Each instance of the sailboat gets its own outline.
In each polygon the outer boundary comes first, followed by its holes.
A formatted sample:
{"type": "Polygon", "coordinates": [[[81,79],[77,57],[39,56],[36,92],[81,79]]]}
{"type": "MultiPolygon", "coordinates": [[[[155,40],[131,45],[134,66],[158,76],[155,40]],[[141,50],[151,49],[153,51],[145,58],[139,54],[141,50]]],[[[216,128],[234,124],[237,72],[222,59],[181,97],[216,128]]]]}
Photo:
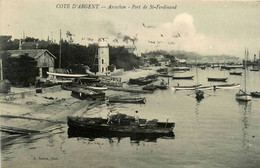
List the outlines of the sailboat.
{"type": "Polygon", "coordinates": [[[245,59],[246,57],[245,62],[244,77],[244,90],[240,89],[238,93],[236,95],[236,99],[240,101],[250,101],[252,97],[250,96],[252,95],[248,94],[246,88],[247,90],[246,83],[246,77],[247,63],[248,55],[248,51],[249,50],[245,49],[245,59]]]}

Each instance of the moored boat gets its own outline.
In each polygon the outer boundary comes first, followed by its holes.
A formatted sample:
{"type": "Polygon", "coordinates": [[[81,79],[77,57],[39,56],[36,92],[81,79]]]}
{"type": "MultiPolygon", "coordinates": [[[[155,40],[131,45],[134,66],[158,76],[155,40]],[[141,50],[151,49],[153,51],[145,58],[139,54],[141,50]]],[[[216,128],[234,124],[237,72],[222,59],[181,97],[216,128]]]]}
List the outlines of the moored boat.
{"type": "Polygon", "coordinates": [[[140,103],[145,104],[146,100],[144,97],[111,97],[110,99],[109,97],[109,102],[112,103],[140,103]]]}
{"type": "Polygon", "coordinates": [[[228,84],[214,85],[213,86],[214,89],[232,89],[240,87],[240,84],[236,83],[231,83],[233,84],[228,84]]]}
{"type": "Polygon", "coordinates": [[[236,92],[236,99],[239,101],[251,101],[251,97],[252,98],[250,94],[247,93],[247,76],[246,78],[247,74],[247,67],[248,53],[249,55],[248,49],[245,49],[245,59],[246,57],[245,62],[244,77],[244,86],[243,91],[241,88],[237,94],[236,92]]]}
{"type": "Polygon", "coordinates": [[[173,76],[172,79],[179,79],[177,80],[182,79],[193,79],[194,75],[190,76],[173,76]]]}
{"type": "Polygon", "coordinates": [[[224,82],[229,78],[225,77],[227,78],[214,78],[208,77],[208,81],[217,81],[224,82]]]}
{"type": "Polygon", "coordinates": [[[158,122],[158,120],[152,120],[148,121],[145,119],[139,119],[139,124],[136,123],[134,117],[119,113],[111,118],[112,124],[107,123],[108,121],[107,119],[97,118],[78,117],[68,116],[67,118],[67,122],[69,129],[82,132],[108,135],[123,136],[148,136],[146,135],[155,136],[167,136],[171,137],[174,136],[173,132],[174,126],[175,128],[175,123],[171,122],[158,122]]]}
{"type": "Polygon", "coordinates": [[[48,75],[57,76],[61,77],[65,77],[76,78],[90,76],[87,74],[70,74],[60,73],[46,72],[48,75]]]}
{"type": "Polygon", "coordinates": [[[260,92],[251,92],[251,96],[254,97],[260,98],[260,92]]]}
{"type": "Polygon", "coordinates": [[[173,86],[173,88],[175,88],[177,90],[195,90],[195,88],[202,86],[202,84],[198,84],[196,85],[182,86],[176,85],[178,86],[173,86]]]}
{"type": "Polygon", "coordinates": [[[230,72],[230,75],[242,75],[242,72],[230,72]]]}

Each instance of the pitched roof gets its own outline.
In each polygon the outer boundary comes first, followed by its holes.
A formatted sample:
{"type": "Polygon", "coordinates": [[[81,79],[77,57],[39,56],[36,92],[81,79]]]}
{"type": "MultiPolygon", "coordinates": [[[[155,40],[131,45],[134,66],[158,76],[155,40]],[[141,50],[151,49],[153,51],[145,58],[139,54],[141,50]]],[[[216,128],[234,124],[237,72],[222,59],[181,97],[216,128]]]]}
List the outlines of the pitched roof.
{"type": "Polygon", "coordinates": [[[7,50],[6,52],[10,53],[11,55],[11,57],[16,57],[20,56],[24,54],[28,54],[28,56],[36,59],[42,55],[42,54],[46,52],[52,56],[52,57],[56,59],[56,57],[50,52],[46,49],[30,49],[28,50],[7,50]]]}

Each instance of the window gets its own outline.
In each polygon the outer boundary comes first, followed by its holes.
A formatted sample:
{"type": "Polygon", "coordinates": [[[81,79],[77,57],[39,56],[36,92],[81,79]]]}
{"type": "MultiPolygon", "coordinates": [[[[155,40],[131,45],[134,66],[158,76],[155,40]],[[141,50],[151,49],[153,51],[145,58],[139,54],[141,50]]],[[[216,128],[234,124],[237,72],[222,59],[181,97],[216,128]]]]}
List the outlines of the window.
{"type": "Polygon", "coordinates": [[[102,59],[102,64],[104,64],[104,59],[102,59]]]}
{"type": "Polygon", "coordinates": [[[102,66],[102,72],[104,72],[104,68],[102,66]]]}

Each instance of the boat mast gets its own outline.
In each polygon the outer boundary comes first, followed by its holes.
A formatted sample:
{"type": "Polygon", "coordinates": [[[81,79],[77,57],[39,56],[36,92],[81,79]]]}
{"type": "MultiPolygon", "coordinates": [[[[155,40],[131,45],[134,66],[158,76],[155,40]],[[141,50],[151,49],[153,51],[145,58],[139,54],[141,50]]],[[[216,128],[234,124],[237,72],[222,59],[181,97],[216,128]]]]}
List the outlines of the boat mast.
{"type": "Polygon", "coordinates": [[[197,63],[197,59],[195,60],[196,66],[196,72],[197,84],[198,86],[198,70],[197,63]]]}
{"type": "Polygon", "coordinates": [[[61,28],[60,30],[60,44],[59,57],[59,69],[61,69],[61,28]]]}
{"type": "Polygon", "coordinates": [[[244,90],[246,94],[246,81],[247,75],[246,77],[247,73],[246,75],[247,71],[246,69],[247,67],[248,52],[248,49],[246,49],[245,52],[245,72],[244,83],[245,81],[244,86],[245,87],[244,90]]]}

